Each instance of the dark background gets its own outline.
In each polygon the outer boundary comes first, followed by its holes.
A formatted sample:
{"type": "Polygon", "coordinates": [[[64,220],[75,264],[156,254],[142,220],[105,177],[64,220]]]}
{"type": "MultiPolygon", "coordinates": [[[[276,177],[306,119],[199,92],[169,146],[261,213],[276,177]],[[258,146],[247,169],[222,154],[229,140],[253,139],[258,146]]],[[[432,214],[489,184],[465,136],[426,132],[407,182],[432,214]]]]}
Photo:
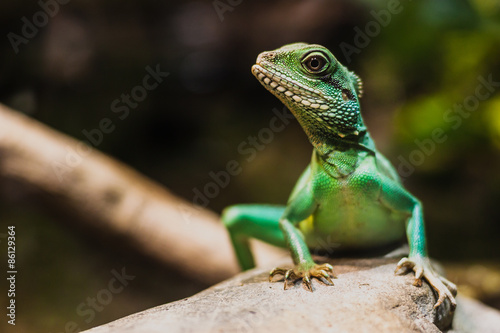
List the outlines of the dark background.
{"type": "MultiPolygon", "coordinates": [[[[102,118],[111,118],[115,129],[104,136],[96,148],[120,160],[169,188],[172,192],[190,201],[211,180],[210,173],[224,170],[228,161],[238,160],[243,170],[206,205],[217,213],[230,204],[248,202],[285,203],[292,186],[309,161],[312,148],[295,120],[260,147],[251,162],[237,147],[268,126],[275,108],[282,109],[280,102],[262,88],[249,71],[259,53],[293,42],[319,43],[331,49],[339,60],[364,79],[363,115],[379,149],[402,171],[407,188],[424,203],[430,255],[444,262],[464,292],[500,308],[500,96],[496,90],[464,116],[456,112],[456,105],[472,101],[481,76],[500,83],[500,4],[495,0],[389,1],[91,1],[73,0],[55,9],[52,2],[53,15],[22,43],[13,48],[9,32],[22,37],[23,16],[30,22],[44,7],[35,1],[3,1],[0,5],[1,44],[0,101],[76,139],[85,140],[84,132],[97,128],[102,118]],[[149,66],[170,74],[125,116],[112,110],[112,102],[141,84],[149,66]],[[432,138],[435,130],[442,131],[440,143],[432,138]]],[[[17,227],[18,292],[16,298],[18,305],[16,332],[65,332],[67,323],[74,321],[81,330],[157,305],[185,297],[208,287],[146,258],[125,244],[117,244],[70,223],[69,218],[37,201],[35,196],[15,188],[0,186],[0,233],[5,236],[9,224],[17,227]],[[136,278],[93,318],[77,314],[76,307],[105,288],[114,270],[120,271],[123,267],[136,278]]]]}

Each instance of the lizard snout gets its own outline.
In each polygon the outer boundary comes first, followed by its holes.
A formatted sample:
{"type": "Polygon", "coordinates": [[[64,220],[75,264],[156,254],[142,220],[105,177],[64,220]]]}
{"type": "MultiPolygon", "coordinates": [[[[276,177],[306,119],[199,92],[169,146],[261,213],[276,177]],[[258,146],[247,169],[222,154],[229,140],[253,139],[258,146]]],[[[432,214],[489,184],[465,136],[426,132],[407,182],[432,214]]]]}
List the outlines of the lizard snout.
{"type": "Polygon", "coordinates": [[[270,52],[263,52],[258,55],[256,62],[256,64],[260,64],[267,61],[273,60],[276,55],[276,52],[272,51],[268,51],[270,52]]]}

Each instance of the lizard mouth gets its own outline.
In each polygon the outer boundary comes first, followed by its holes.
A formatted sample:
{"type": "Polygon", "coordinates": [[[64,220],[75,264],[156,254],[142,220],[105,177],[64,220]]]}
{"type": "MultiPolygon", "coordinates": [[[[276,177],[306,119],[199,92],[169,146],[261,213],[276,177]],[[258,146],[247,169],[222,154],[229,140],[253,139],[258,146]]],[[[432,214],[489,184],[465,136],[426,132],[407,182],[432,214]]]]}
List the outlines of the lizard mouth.
{"type": "Polygon", "coordinates": [[[301,104],[307,107],[314,109],[322,110],[326,111],[330,108],[327,104],[325,98],[319,91],[306,87],[290,78],[281,72],[265,68],[258,64],[252,65],[252,72],[265,88],[278,97],[294,103],[301,104]]]}

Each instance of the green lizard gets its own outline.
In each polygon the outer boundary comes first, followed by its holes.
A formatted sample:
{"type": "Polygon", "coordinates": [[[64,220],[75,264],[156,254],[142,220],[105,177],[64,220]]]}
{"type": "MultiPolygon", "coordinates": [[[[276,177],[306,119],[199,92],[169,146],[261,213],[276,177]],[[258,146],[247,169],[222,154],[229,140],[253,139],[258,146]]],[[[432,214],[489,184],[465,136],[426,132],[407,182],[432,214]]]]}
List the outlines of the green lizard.
{"type": "Polygon", "coordinates": [[[455,305],[456,286],[433,271],[427,253],[422,204],[403,187],[397,173],[391,164],[375,147],[361,117],[359,99],[362,94],[362,82],[355,74],[339,63],[329,50],[319,45],[295,43],[259,55],[252,71],[261,84],[288,107],[303,128],[314,148],[311,163],[300,177],[291,194],[287,206],[255,205],[234,205],[225,209],[222,218],[229,232],[240,266],[245,270],[255,266],[248,242],[249,236],[290,250],[295,265],[293,269],[275,268],[270,274],[270,281],[276,275],[283,275],[286,290],[288,281],[302,279],[307,288],[312,291],[311,278],[324,279],[333,286],[330,274],[334,277],[331,264],[315,264],[310,253],[310,248],[327,250],[336,249],[361,249],[390,244],[402,239],[406,231],[410,249],[409,256],[398,263],[396,273],[403,267],[415,271],[415,285],[420,286],[424,277],[438,294],[435,308],[448,299],[453,310],[455,305]]]}

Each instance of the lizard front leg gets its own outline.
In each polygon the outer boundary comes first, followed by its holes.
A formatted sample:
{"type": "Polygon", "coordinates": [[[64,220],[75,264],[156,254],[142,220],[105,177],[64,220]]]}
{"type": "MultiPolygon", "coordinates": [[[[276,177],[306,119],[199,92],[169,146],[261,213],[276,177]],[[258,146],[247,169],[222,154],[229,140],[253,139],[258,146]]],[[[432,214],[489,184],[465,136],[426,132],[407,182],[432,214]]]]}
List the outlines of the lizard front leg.
{"type": "Polygon", "coordinates": [[[425,229],[422,215],[423,211],[420,203],[414,198],[415,202],[413,212],[407,224],[406,231],[410,249],[409,257],[401,259],[396,268],[395,272],[397,272],[402,268],[412,269],[415,273],[415,280],[414,285],[421,286],[422,282],[421,279],[425,278],[428,282],[438,294],[438,299],[434,307],[436,308],[442,304],[445,299],[449,299],[452,309],[456,308],[455,296],[457,292],[456,285],[449,281],[445,278],[436,273],[433,269],[427,254],[425,233],[425,229]]]}
{"type": "Polygon", "coordinates": [[[448,298],[452,311],[456,306],[455,296],[457,292],[456,285],[449,281],[435,272],[428,257],[426,243],[425,228],[423,218],[423,210],[419,201],[410,194],[398,183],[389,178],[384,178],[382,188],[380,200],[391,209],[399,211],[407,211],[410,215],[406,227],[406,232],[410,250],[409,257],[401,259],[396,268],[395,273],[404,267],[415,271],[415,286],[421,286],[423,278],[431,285],[438,295],[437,301],[434,307],[437,308],[448,298]]]}
{"type": "Polygon", "coordinates": [[[273,269],[270,273],[270,282],[275,275],[283,275],[284,279],[284,289],[287,289],[288,285],[288,281],[294,281],[301,278],[309,291],[313,291],[311,280],[314,277],[320,279],[324,278],[330,285],[333,285],[330,275],[335,278],[333,274],[333,267],[329,264],[316,264],[313,259],[307,246],[300,232],[291,222],[286,219],[282,219],[280,222],[280,227],[284,234],[287,245],[290,250],[295,266],[293,269],[277,268],[273,269]]]}
{"type": "Polygon", "coordinates": [[[291,254],[295,266],[293,269],[275,268],[270,273],[270,281],[276,275],[283,275],[284,279],[284,288],[287,289],[288,281],[294,281],[301,278],[309,291],[313,290],[311,282],[311,278],[324,279],[332,286],[331,276],[335,278],[333,274],[333,267],[329,264],[317,264],[313,260],[308,247],[301,232],[296,225],[310,216],[316,209],[318,205],[315,200],[309,187],[307,185],[302,189],[290,200],[284,213],[280,220],[279,225],[291,254]]]}
{"type": "Polygon", "coordinates": [[[285,241],[282,233],[279,227],[279,220],[285,210],[285,206],[280,206],[253,204],[241,204],[228,207],[222,212],[222,220],[228,230],[238,262],[242,270],[248,270],[255,266],[253,257],[249,243],[249,238],[255,238],[280,247],[285,247],[285,241]]]}

